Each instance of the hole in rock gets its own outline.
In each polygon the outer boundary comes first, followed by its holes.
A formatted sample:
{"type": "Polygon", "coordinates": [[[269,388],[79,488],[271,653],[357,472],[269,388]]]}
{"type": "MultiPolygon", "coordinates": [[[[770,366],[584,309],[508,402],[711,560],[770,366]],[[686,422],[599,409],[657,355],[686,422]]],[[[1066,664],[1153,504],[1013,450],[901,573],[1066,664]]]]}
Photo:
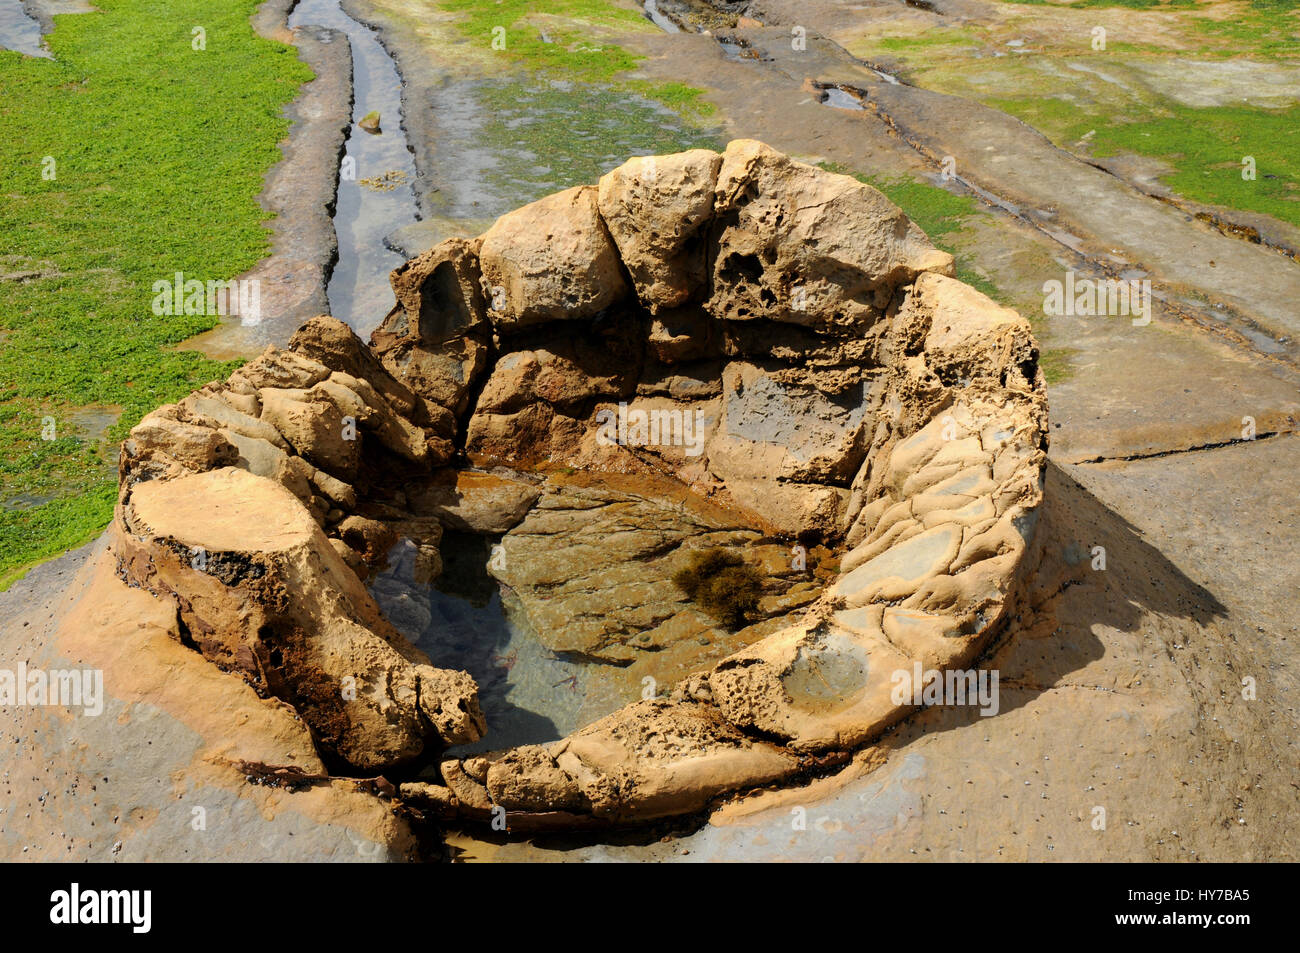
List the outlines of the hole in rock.
{"type": "Polygon", "coordinates": [[[403,798],[438,816],[485,822],[492,802],[511,811],[511,824],[621,823],[695,813],[720,794],[798,778],[811,756],[839,757],[910,713],[889,691],[893,672],[967,667],[1009,619],[1041,499],[1047,423],[1043,378],[1029,324],[952,277],[953,260],[871,188],[741,139],[720,156],[700,151],[628,163],[601,186],[566,190],[504,216],[479,240],[449,239],[393,273],[398,305],[365,345],[341,322],[322,316],[218,383],[146,417],[123,445],[116,570],[125,582],[179,604],[199,650],[295,707],[330,767],[364,777],[395,770],[403,798]],[[262,619],[266,660],[248,654],[248,619],[262,619]],[[703,552],[725,553],[693,578],[680,575],[703,552]],[[195,568],[194,547],[217,555],[195,568]]]}
{"type": "MultiPolygon", "coordinates": [[[[399,538],[367,586],[387,618],[408,640],[443,667],[467,671],[476,681],[489,732],[480,742],[452,747],[437,757],[458,756],[556,740],[639,699],[666,695],[683,679],[786,625],[821,594],[831,561],[830,549],[814,546],[803,570],[790,564],[792,540],[778,539],[746,525],[744,519],[701,501],[685,501],[654,479],[560,471],[545,476],[538,499],[515,527],[503,535],[447,530],[440,541],[441,572],[422,559],[415,540],[399,538]],[[724,554],[732,564],[750,567],[758,589],[757,598],[742,617],[723,619],[674,580],[703,553],[724,554]]],[[[462,505],[476,496],[475,482],[462,480],[458,491],[462,505]]]]}

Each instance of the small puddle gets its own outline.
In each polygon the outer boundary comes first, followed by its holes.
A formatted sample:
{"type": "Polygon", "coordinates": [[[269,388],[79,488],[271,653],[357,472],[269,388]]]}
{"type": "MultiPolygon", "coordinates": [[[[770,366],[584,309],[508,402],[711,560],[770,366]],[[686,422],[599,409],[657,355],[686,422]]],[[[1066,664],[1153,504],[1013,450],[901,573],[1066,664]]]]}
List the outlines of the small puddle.
{"type": "Polygon", "coordinates": [[[29,56],[52,58],[52,54],[45,48],[39,22],[28,15],[19,0],[0,0],[0,49],[11,50],[29,56]]]}
{"type": "Polygon", "coordinates": [[[794,705],[806,711],[823,712],[846,707],[866,686],[870,669],[868,654],[854,639],[838,632],[832,632],[811,645],[800,648],[789,670],[782,678],[782,684],[794,705]]]}
{"type": "Polygon", "coordinates": [[[387,567],[371,581],[369,589],[387,618],[412,643],[428,655],[436,667],[466,671],[478,682],[481,707],[488,722],[488,733],[477,743],[449,749],[447,756],[461,757],[478,752],[556,740],[582,726],[586,666],[559,659],[541,644],[508,590],[503,589],[486,571],[493,541],[487,537],[448,531],[440,544],[444,570],[431,582],[422,570],[418,547],[410,540],[400,540],[388,554],[387,567]]]}
{"type": "Polygon", "coordinates": [[[1040,229],[1050,237],[1078,254],[1085,254],[1085,244],[1082,238],[1060,228],[1054,228],[1039,224],[1040,229]]]}
{"type": "Polygon", "coordinates": [[[718,36],[716,39],[724,55],[727,59],[739,62],[765,62],[771,60],[768,56],[755,49],[748,41],[738,37],[718,36]]]}
{"type": "Polygon", "coordinates": [[[954,174],[950,178],[978,196],[988,204],[999,208],[1011,215],[1019,218],[1023,217],[1021,207],[975,184],[962,176],[954,174]]]}
{"type": "Polygon", "coordinates": [[[315,25],[332,28],[348,36],[353,60],[354,110],[339,185],[334,221],[339,255],[326,290],[331,313],[365,337],[392,307],[394,301],[388,274],[405,260],[385,245],[384,237],[396,229],[413,224],[418,218],[414,189],[415,168],[401,120],[401,79],[394,62],[373,31],[345,13],[337,0],[301,0],[289,19],[290,27],[315,25]],[[377,134],[362,129],[357,123],[373,111],[379,114],[381,131],[377,134]]]}
{"type": "Polygon", "coordinates": [[[863,103],[855,96],[835,87],[828,87],[823,91],[826,95],[822,101],[823,105],[844,109],[859,110],[865,110],[863,103]]]}
{"type": "MultiPolygon", "coordinates": [[[[1272,355],[1285,353],[1286,349],[1284,344],[1269,334],[1250,326],[1244,322],[1234,325],[1236,330],[1249,340],[1261,352],[1272,355]]],[[[1216,303],[1213,307],[1219,314],[1220,320],[1223,320],[1223,313],[1227,310],[1222,303],[1216,303]]]]}
{"type": "Polygon", "coordinates": [[[891,85],[902,85],[901,81],[894,75],[875,66],[869,63],[862,64],[883,81],[891,85]]]}
{"type": "Polygon", "coordinates": [[[645,0],[644,5],[645,14],[650,21],[667,33],[681,33],[680,28],[668,17],[660,11],[657,0],[645,0]]]}

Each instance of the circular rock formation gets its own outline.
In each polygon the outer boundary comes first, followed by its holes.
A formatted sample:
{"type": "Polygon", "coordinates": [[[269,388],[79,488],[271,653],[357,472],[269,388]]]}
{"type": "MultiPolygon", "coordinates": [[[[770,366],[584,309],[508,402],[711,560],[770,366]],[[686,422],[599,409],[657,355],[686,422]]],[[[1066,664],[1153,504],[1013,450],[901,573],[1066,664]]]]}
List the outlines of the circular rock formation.
{"type": "Polygon", "coordinates": [[[867,742],[915,708],[894,698],[895,673],[968,667],[1013,612],[1018,581],[1041,495],[1047,436],[1044,384],[1028,322],[953,278],[952,260],[879,193],[856,180],[799,163],[752,140],[725,149],[632,159],[591,187],[568,189],[504,216],[480,239],[449,239],[392,273],[397,305],[365,346],[342,322],[320,317],[231,376],[145,418],[124,445],[114,548],[120,578],[176,605],[185,644],[297,711],[335,770],[425,772],[399,787],[407,803],[442,816],[484,820],[502,811],[513,828],[635,822],[696,811],[724,793],[794,778],[867,742]],[[647,651],[674,660],[675,682],[554,742],[437,762],[444,748],[479,739],[487,729],[472,677],[431,661],[393,628],[364,584],[399,539],[413,548],[423,581],[441,572],[443,529],[495,541],[488,572],[509,589],[550,651],[595,663],[630,666],[647,651]],[[723,547],[758,569],[760,591],[740,632],[725,632],[670,581],[695,551],[723,547]],[[703,660],[700,643],[726,644],[727,656],[703,660]]]}

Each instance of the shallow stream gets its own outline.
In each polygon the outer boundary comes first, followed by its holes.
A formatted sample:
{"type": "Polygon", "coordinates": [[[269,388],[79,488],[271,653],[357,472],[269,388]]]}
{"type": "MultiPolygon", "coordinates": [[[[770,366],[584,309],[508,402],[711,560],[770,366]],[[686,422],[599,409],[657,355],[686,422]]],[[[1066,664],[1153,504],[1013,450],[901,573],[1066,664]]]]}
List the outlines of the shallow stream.
{"type": "Polygon", "coordinates": [[[28,15],[19,0],[0,0],[0,49],[12,50],[26,55],[50,58],[52,55],[44,46],[39,22],[28,15]]]}
{"type": "Polygon", "coordinates": [[[344,12],[337,0],[302,0],[290,15],[289,26],[317,25],[332,28],[348,36],[352,54],[354,94],[352,124],[341,165],[334,221],[339,254],[326,291],[331,313],[354,328],[364,339],[382,319],[394,303],[388,273],[403,262],[403,258],[388,248],[383,240],[391,232],[419,219],[414,190],[415,167],[402,122],[400,77],[394,61],[380,42],[376,33],[344,12]],[[358,123],[373,111],[379,114],[379,133],[365,131],[358,123]]]}

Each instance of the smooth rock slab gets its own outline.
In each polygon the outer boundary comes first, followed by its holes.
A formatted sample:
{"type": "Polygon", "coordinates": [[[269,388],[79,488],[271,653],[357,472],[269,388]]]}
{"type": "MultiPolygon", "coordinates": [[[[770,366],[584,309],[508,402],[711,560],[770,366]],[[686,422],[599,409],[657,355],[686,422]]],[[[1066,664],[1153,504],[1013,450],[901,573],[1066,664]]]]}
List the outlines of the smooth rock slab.
{"type": "Polygon", "coordinates": [[[902,599],[916,591],[925,579],[943,573],[956,556],[962,539],[962,529],[959,525],[944,524],[922,533],[894,546],[846,575],[836,583],[835,593],[844,597],[852,605],[862,605],[882,600],[902,599]]]}

